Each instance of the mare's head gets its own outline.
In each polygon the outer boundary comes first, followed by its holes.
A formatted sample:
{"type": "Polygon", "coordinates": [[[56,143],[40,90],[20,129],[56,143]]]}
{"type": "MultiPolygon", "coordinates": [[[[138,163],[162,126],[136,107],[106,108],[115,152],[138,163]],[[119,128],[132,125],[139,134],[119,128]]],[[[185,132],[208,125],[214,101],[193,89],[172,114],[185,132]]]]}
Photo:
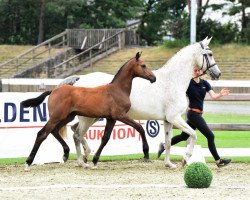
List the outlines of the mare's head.
{"type": "Polygon", "coordinates": [[[219,79],[221,72],[214,59],[213,54],[211,50],[208,46],[212,38],[212,37],[209,39],[206,37],[203,41],[199,42],[199,51],[200,51],[198,56],[197,63],[196,63],[199,67],[202,70],[203,74],[208,74],[211,78],[212,79],[219,79]]]}

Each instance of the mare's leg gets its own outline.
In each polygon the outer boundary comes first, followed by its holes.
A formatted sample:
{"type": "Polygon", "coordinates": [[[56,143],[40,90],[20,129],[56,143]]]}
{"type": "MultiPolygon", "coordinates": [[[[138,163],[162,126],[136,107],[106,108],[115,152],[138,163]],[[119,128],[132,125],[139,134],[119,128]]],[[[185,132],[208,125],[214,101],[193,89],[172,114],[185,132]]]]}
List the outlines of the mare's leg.
{"type": "Polygon", "coordinates": [[[85,167],[90,153],[91,151],[87,142],[83,136],[87,131],[91,125],[95,123],[98,119],[85,117],[79,116],[79,123],[76,124],[72,126],[73,133],[74,131],[73,137],[75,144],[77,155],[77,161],[79,166],[81,166],[85,167]],[[82,157],[80,144],[82,143],[85,155],[82,157]],[[84,163],[83,161],[84,158],[84,163]]]}
{"type": "Polygon", "coordinates": [[[165,157],[164,162],[166,167],[169,167],[174,169],[175,167],[176,169],[176,165],[171,162],[170,159],[170,152],[171,146],[172,134],[172,130],[173,126],[172,124],[167,122],[168,121],[164,121],[165,138],[165,157]]]}
{"type": "Polygon", "coordinates": [[[99,159],[101,153],[105,145],[106,145],[110,138],[111,133],[116,122],[116,120],[112,119],[107,119],[106,125],[103,137],[102,138],[101,144],[98,149],[94,156],[93,161],[94,165],[96,166],[99,159]]]}
{"type": "Polygon", "coordinates": [[[190,135],[190,144],[187,148],[185,155],[183,157],[183,165],[185,165],[190,157],[192,156],[193,151],[195,143],[196,143],[197,137],[195,130],[194,130],[185,122],[181,116],[178,116],[173,119],[174,120],[168,121],[181,130],[186,133],[190,135]]]}
{"type": "Polygon", "coordinates": [[[119,118],[118,120],[128,125],[133,127],[134,128],[139,132],[142,139],[143,148],[144,156],[144,161],[148,161],[149,159],[149,147],[145,134],[145,132],[142,126],[138,123],[131,119],[127,117],[122,117],[124,118],[119,118]]]}
{"type": "Polygon", "coordinates": [[[25,170],[28,170],[28,168],[32,163],[39,148],[42,143],[47,137],[52,130],[54,129],[55,125],[54,123],[53,123],[49,120],[43,128],[37,133],[37,137],[34,145],[29,156],[26,161],[26,165],[25,170]]]}

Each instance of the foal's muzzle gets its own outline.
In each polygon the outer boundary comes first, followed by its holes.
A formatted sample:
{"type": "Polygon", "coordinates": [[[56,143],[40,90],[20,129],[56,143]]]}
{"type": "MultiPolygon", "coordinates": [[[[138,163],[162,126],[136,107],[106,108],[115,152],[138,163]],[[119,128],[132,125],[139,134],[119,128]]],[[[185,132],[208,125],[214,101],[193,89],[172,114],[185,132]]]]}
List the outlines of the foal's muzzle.
{"type": "Polygon", "coordinates": [[[154,76],[150,76],[149,79],[150,82],[152,83],[156,82],[156,77],[154,76]]]}

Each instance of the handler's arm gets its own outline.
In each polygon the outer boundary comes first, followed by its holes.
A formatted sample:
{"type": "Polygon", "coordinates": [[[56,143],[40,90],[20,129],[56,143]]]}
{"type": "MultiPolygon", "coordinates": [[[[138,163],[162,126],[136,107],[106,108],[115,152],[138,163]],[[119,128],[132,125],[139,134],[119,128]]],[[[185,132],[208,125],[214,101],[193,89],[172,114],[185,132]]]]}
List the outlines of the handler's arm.
{"type": "Polygon", "coordinates": [[[217,99],[223,96],[225,96],[229,95],[230,90],[229,90],[225,88],[224,88],[219,92],[221,93],[216,93],[212,90],[211,90],[208,92],[211,98],[213,99],[217,99]]]}

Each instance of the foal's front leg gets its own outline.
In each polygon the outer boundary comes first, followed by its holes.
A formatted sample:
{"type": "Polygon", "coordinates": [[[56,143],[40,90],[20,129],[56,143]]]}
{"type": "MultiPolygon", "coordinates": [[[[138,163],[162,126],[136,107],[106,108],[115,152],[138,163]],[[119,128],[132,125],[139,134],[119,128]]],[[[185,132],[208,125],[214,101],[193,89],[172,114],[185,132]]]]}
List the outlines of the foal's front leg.
{"type": "Polygon", "coordinates": [[[143,148],[144,156],[144,161],[149,161],[149,146],[146,138],[144,129],[143,128],[140,124],[133,120],[127,117],[122,117],[124,118],[120,118],[119,121],[120,121],[130,126],[131,126],[136,129],[139,133],[142,139],[143,148]]]}
{"type": "Polygon", "coordinates": [[[116,120],[112,119],[107,119],[106,125],[103,137],[102,138],[101,144],[98,149],[93,158],[94,167],[95,166],[96,166],[99,159],[101,153],[105,145],[106,145],[110,138],[111,133],[116,122],[116,120]]]}

